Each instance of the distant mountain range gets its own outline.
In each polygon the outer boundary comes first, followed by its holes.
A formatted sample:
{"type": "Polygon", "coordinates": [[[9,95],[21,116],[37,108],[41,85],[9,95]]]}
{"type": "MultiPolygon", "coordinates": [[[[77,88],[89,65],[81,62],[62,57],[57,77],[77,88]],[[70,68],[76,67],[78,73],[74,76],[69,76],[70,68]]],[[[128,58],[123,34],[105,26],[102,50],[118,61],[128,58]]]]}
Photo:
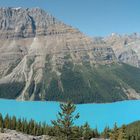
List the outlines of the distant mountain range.
{"type": "Polygon", "coordinates": [[[140,34],[136,33],[129,35],[121,35],[113,33],[111,33],[113,34],[107,37],[101,38],[94,38],[94,41],[100,43],[106,43],[104,44],[108,45],[113,48],[113,52],[114,51],[116,56],[118,60],[118,61],[129,64],[136,67],[140,67],[140,34]]]}
{"type": "Polygon", "coordinates": [[[65,24],[46,12],[39,8],[0,8],[0,98],[16,99],[21,100],[40,100],[63,101],[71,100],[75,103],[102,102],[111,102],[132,99],[140,99],[140,55],[140,38],[139,34],[126,35],[122,36],[116,34],[103,38],[98,37],[94,38],[86,36],[77,29],[65,24]]]}

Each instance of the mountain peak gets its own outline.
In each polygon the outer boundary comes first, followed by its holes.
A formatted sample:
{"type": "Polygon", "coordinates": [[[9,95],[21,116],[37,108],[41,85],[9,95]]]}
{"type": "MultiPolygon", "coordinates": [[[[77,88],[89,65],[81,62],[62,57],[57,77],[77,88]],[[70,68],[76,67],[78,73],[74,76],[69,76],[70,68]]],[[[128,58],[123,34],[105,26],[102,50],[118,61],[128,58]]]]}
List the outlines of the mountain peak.
{"type": "MultiPolygon", "coordinates": [[[[108,81],[108,79],[104,80],[109,74],[110,76],[108,69],[113,65],[119,68],[121,67],[118,62],[113,50],[110,45],[105,42],[102,38],[97,38],[93,39],[85,35],[78,30],[70,26],[65,24],[43,10],[39,8],[1,8],[0,11],[0,77],[0,98],[12,98],[22,100],[64,100],[73,99],[73,101],[77,103],[82,102],[93,101],[97,102],[106,101],[119,100],[123,98],[140,98],[135,91],[133,95],[128,95],[128,93],[122,90],[127,87],[126,85],[123,89],[118,81],[122,81],[122,79],[118,79],[116,82],[113,78],[112,80],[113,82],[108,81]],[[101,86],[105,87],[107,82],[111,88],[106,88],[107,97],[110,97],[110,99],[105,99],[103,95],[103,91],[101,86]],[[114,91],[114,95],[112,98],[112,91],[114,91]],[[120,95],[118,93],[124,93],[120,95]],[[95,80],[97,83],[96,85],[95,80]]],[[[112,71],[111,78],[117,76],[112,71]]],[[[133,53],[132,51],[129,53],[133,53]]],[[[122,59],[125,57],[121,57],[122,59]]]]}
{"type": "Polygon", "coordinates": [[[59,21],[54,18],[54,17],[43,10],[39,8],[24,8],[18,7],[16,8],[0,8],[0,38],[9,38],[32,37],[38,35],[43,35],[47,34],[47,29],[49,25],[55,24],[59,21]]]}

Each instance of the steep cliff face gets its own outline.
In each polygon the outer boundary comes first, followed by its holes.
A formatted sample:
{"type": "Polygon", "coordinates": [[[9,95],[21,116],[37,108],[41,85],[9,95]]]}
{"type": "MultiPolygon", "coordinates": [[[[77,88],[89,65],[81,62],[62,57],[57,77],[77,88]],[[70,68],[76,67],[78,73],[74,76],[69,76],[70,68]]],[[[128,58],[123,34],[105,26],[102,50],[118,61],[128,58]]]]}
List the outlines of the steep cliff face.
{"type": "Polygon", "coordinates": [[[54,24],[57,22],[55,18],[48,14],[44,11],[38,8],[29,9],[15,8],[0,8],[0,37],[1,39],[10,38],[25,38],[38,36],[43,35],[47,35],[45,34],[50,33],[46,31],[49,30],[47,29],[49,25],[54,24]]]}
{"type": "MultiPolygon", "coordinates": [[[[112,49],[109,44],[104,43],[100,43],[83,34],[79,30],[65,24],[56,19],[49,14],[38,8],[29,9],[17,8],[1,8],[0,11],[0,98],[13,98],[21,100],[59,100],[63,101],[70,100],[75,96],[74,102],[78,103],[87,102],[99,102],[114,101],[124,99],[134,98],[139,98],[139,88],[136,92],[134,86],[132,89],[131,85],[126,83],[121,85],[118,80],[116,86],[111,90],[114,90],[113,96],[110,89],[106,89],[107,98],[100,89],[107,85],[114,86],[116,82],[112,85],[110,81],[108,85],[102,84],[101,85],[97,82],[101,82],[101,77],[104,77],[104,72],[99,73],[98,70],[104,69],[104,67],[100,67],[100,65],[111,67],[113,65],[120,65],[117,61],[116,57],[112,49]],[[126,92],[128,88],[134,90],[133,95],[129,96],[126,92]],[[94,78],[96,78],[95,82],[94,84],[94,78]],[[119,94],[117,93],[119,90],[119,94]]],[[[124,58],[120,56],[120,59],[124,59],[124,58]]],[[[114,80],[115,74],[112,80],[114,80]]]]}

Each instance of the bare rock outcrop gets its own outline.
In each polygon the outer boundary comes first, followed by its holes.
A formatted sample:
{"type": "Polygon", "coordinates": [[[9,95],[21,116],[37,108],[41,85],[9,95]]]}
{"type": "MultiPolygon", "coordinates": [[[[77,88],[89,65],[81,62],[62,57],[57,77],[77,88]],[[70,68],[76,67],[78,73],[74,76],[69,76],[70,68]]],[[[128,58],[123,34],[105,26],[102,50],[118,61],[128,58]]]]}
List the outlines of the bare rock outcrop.
{"type": "Polygon", "coordinates": [[[18,132],[14,130],[5,130],[4,133],[1,133],[0,131],[0,140],[55,140],[55,138],[48,136],[45,135],[41,136],[33,136],[21,133],[22,132],[18,132]]]}

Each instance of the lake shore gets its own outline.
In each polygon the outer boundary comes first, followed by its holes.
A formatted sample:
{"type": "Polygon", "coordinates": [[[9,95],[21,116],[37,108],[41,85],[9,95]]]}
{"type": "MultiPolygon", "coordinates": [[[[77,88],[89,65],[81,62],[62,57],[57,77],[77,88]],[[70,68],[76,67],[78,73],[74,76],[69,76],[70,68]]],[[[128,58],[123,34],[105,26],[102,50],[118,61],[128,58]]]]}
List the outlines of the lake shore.
{"type": "MultiPolygon", "coordinates": [[[[128,124],[135,121],[140,120],[140,111],[136,108],[140,108],[140,100],[129,100],[127,101],[123,101],[111,103],[101,104],[95,104],[97,103],[91,104],[80,104],[76,105],[76,113],[80,113],[80,117],[75,123],[75,125],[82,125],[86,122],[90,123],[91,128],[95,128],[97,127],[99,131],[103,131],[103,130],[107,125],[111,128],[113,128],[115,121],[119,127],[123,124],[128,124]]],[[[11,116],[15,116],[14,115],[18,118],[25,118],[28,120],[33,119],[37,122],[45,122],[49,125],[51,125],[51,120],[56,120],[57,116],[56,115],[60,110],[59,106],[59,102],[55,102],[49,101],[45,102],[37,101],[38,102],[32,101],[24,101],[22,102],[15,100],[0,99],[0,114],[1,112],[4,117],[7,113],[11,116]]]]}

